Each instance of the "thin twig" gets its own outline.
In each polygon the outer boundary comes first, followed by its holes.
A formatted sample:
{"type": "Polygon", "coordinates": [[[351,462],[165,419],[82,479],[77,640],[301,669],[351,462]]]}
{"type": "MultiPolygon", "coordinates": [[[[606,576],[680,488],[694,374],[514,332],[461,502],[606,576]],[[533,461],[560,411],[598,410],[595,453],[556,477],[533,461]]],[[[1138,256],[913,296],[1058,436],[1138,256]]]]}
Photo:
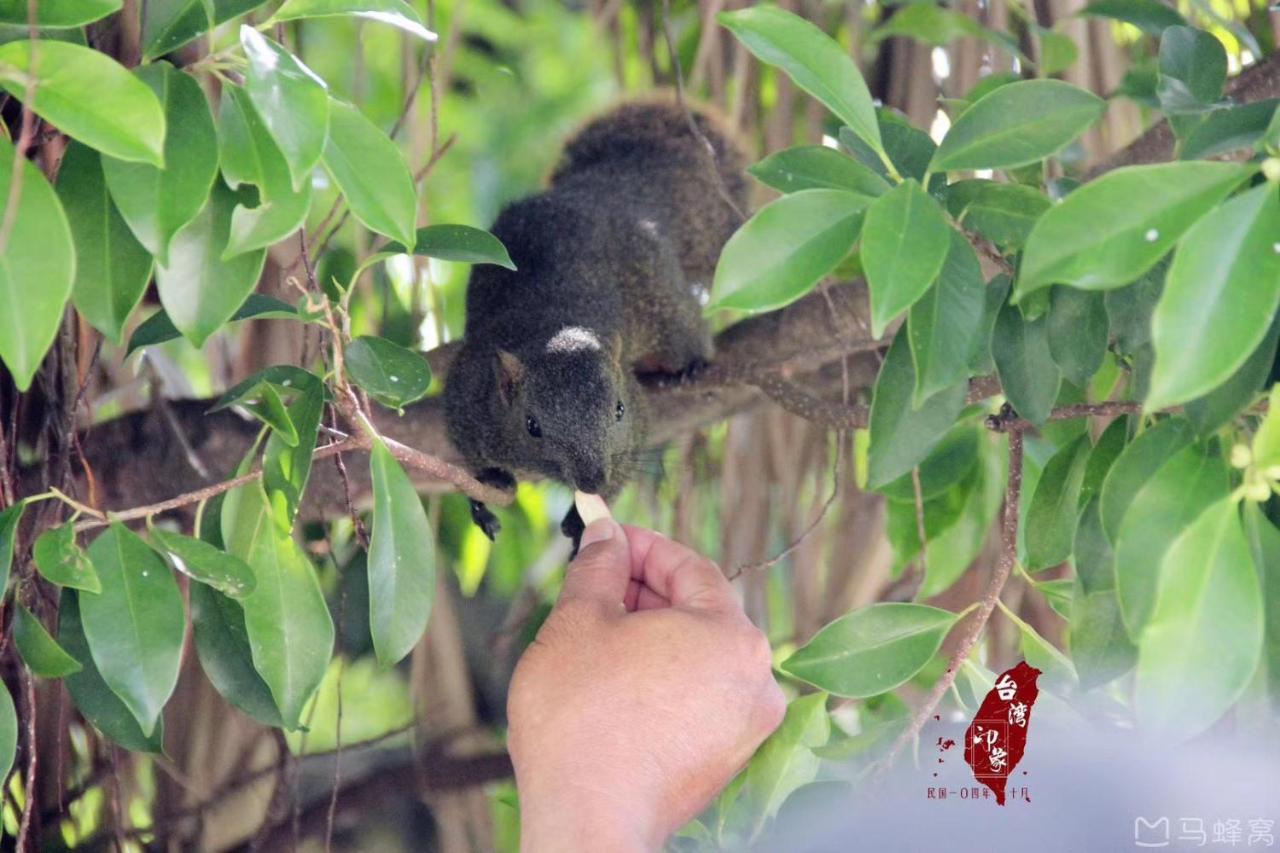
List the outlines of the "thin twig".
{"type": "Polygon", "coordinates": [[[15,848],[20,852],[32,849],[30,835],[35,802],[38,790],[37,783],[38,757],[37,736],[35,724],[36,716],[36,703],[34,687],[34,679],[27,667],[22,667],[21,672],[21,680],[25,689],[27,718],[26,723],[26,736],[28,756],[27,770],[23,785],[25,801],[15,848]]]}

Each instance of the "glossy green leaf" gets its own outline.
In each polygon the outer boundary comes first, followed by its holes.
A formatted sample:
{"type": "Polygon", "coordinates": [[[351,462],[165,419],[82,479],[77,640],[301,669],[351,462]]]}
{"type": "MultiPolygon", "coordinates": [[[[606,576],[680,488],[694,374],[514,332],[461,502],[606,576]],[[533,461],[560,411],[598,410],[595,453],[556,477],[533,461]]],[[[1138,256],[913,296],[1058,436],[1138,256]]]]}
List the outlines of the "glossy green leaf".
{"type": "Polygon", "coordinates": [[[264,484],[280,532],[285,535],[292,529],[309,477],[316,440],[325,400],[323,382],[308,373],[310,378],[299,383],[299,394],[289,405],[287,414],[296,432],[297,440],[294,445],[289,445],[281,434],[274,432],[268,438],[263,454],[264,484]]]}
{"type": "Polygon", "coordinates": [[[1078,683],[1078,678],[1074,666],[1069,658],[1055,646],[1047,640],[1031,625],[1023,620],[1010,610],[1004,610],[1005,615],[1018,627],[1019,637],[1019,649],[1027,664],[1041,671],[1039,683],[1040,688],[1063,693],[1073,690],[1078,683]]]}
{"type": "Polygon", "coordinates": [[[1073,192],[1041,217],[1028,238],[1015,292],[1020,297],[1038,289],[1056,283],[1094,290],[1109,289],[1130,283],[1156,263],[1191,226],[1244,180],[1253,168],[1244,164],[1205,162],[1180,162],[1154,165],[1126,167],[1112,171],[1073,192]]]}
{"type": "Polygon", "coordinates": [[[749,167],[748,172],[764,184],[786,194],[807,189],[828,189],[843,190],[871,196],[881,195],[890,188],[884,178],[857,160],[849,157],[830,147],[813,145],[796,147],[777,152],[749,167]]]}
{"type": "Polygon", "coordinates": [[[997,320],[1007,298],[1011,285],[1009,276],[1000,272],[988,283],[985,296],[983,318],[978,340],[969,362],[970,375],[990,374],[995,368],[991,353],[991,345],[997,320]]]}
{"type": "Polygon", "coordinates": [[[514,271],[516,267],[500,240],[487,231],[470,226],[454,224],[442,224],[417,229],[412,249],[407,249],[406,245],[392,244],[385,249],[386,253],[405,253],[461,263],[486,263],[504,267],[514,271]]]}
{"type": "Polygon", "coordinates": [[[233,705],[267,726],[280,727],[283,722],[268,686],[254,668],[243,612],[236,601],[203,585],[193,585],[190,591],[191,613],[195,643],[201,666],[216,690],[233,705]]]}
{"type": "Polygon", "coordinates": [[[64,651],[48,632],[40,621],[25,607],[19,603],[14,604],[13,640],[25,664],[37,676],[48,679],[60,678],[82,670],[80,663],[64,651]]]}
{"type": "Polygon", "coordinates": [[[1225,463],[1218,454],[1196,444],[1180,451],[1156,471],[1137,493],[1124,517],[1115,545],[1115,570],[1117,591],[1124,620],[1132,638],[1140,640],[1162,592],[1162,559],[1172,543],[1210,504],[1228,493],[1229,486],[1225,463]]]}
{"type": "Polygon", "coordinates": [[[137,240],[109,195],[98,153],[79,143],[71,142],[58,171],[57,191],[68,221],[75,249],[75,275],[71,299],[80,315],[113,342],[122,344],[123,326],[141,299],[150,279],[152,267],[152,256],[137,240]]]}
{"type": "Polygon", "coordinates": [[[145,734],[152,734],[163,708],[176,686],[181,660],[186,623],[182,595],[166,563],[135,534],[120,523],[114,523],[91,544],[88,553],[102,584],[101,594],[82,596],[79,601],[84,633],[99,674],[135,716],[145,734]]]}
{"type": "Polygon", "coordinates": [[[862,260],[870,293],[872,334],[879,338],[892,320],[920,299],[939,274],[951,248],[951,230],[940,207],[914,180],[907,180],[873,202],[867,210],[862,232],[862,260]]]}
{"type": "Polygon", "coordinates": [[[287,0],[273,16],[273,21],[340,16],[352,16],[389,24],[428,42],[436,42],[437,35],[425,27],[421,17],[415,9],[403,0],[287,0]]]}
{"type": "Polygon", "coordinates": [[[1193,440],[1194,434],[1186,420],[1179,418],[1167,418],[1141,433],[1127,445],[1112,465],[1100,491],[1102,524],[1108,540],[1114,543],[1118,537],[1121,525],[1136,495],[1161,466],[1193,440]]]}
{"type": "Polygon", "coordinates": [[[1103,17],[1131,24],[1147,33],[1159,37],[1167,27],[1186,25],[1186,19],[1174,9],[1159,0],[1094,0],[1079,14],[1089,17],[1103,17]]]}
{"type": "Polygon", "coordinates": [[[1067,560],[1072,553],[1078,516],[1078,501],[1091,449],[1087,435],[1083,435],[1057,451],[1046,464],[1034,491],[1025,519],[1026,568],[1035,571],[1058,565],[1067,560]]]}
{"type": "Polygon", "coordinates": [[[352,341],[346,351],[346,370],[351,379],[379,402],[393,408],[400,408],[423,397],[430,386],[432,375],[429,365],[421,353],[410,350],[384,338],[373,336],[362,336],[352,341]]]}
{"type": "Polygon", "coordinates": [[[965,230],[976,232],[999,247],[1009,250],[1021,248],[1038,219],[1052,204],[1038,189],[1022,185],[984,180],[963,180],[950,184],[947,188],[946,202],[948,210],[965,230]]]}
{"type": "Polygon", "coordinates": [[[1144,407],[1151,411],[1199,397],[1222,384],[1243,365],[1267,334],[1280,301],[1280,196],[1273,185],[1263,184],[1232,199],[1191,228],[1179,244],[1151,324],[1156,359],[1144,407]]]}
{"type": "MultiPolygon", "coordinates": [[[[77,27],[99,20],[120,10],[124,0],[40,0],[35,4],[36,24],[41,27],[77,27]]],[[[29,23],[28,0],[0,0],[0,22],[25,26],[29,23]]]]}
{"type": "Polygon", "coordinates": [[[332,99],[329,108],[329,133],[321,160],[325,168],[343,194],[356,218],[370,229],[407,245],[414,242],[417,201],[413,178],[398,145],[354,107],[332,99]]]}
{"type": "Polygon", "coordinates": [[[1280,383],[1272,386],[1268,399],[1268,409],[1253,437],[1252,446],[1253,465],[1263,469],[1280,464],[1280,383]]]}
{"type": "Polygon", "coordinates": [[[1037,26],[1035,30],[1040,46],[1040,73],[1046,77],[1060,74],[1075,64],[1079,57],[1079,49],[1072,37],[1064,33],[1037,26]]]}
{"type": "Polygon", "coordinates": [[[144,733],[131,711],[108,685],[96,667],[84,632],[77,591],[65,590],[60,598],[58,639],[63,649],[81,665],[80,671],[64,676],[64,682],[76,707],[91,724],[108,737],[128,750],[160,754],[163,748],[163,720],[159,721],[150,735],[144,733]]]}
{"type": "Polygon", "coordinates": [[[985,28],[973,18],[961,12],[930,4],[910,4],[899,8],[879,26],[869,34],[869,41],[876,42],[893,36],[911,38],[935,47],[942,47],[959,38],[967,37],[985,40],[1016,53],[1016,48],[1004,35],[985,28]]]}
{"type": "MultiPolygon", "coordinates": [[[[42,174],[31,161],[22,160],[22,187],[7,244],[0,254],[0,358],[11,374],[19,391],[26,391],[56,335],[74,282],[76,259],[71,230],[61,204],[42,174]]],[[[15,148],[0,137],[0,162],[10,165],[0,169],[0,198],[9,199],[15,148]]]]}
{"type": "Polygon", "coordinates": [[[789,705],[783,721],[777,730],[761,745],[747,767],[740,796],[746,805],[750,823],[746,831],[752,837],[758,834],[768,820],[774,816],[794,791],[814,781],[820,769],[821,762],[814,750],[827,744],[831,733],[831,724],[826,708],[826,695],[818,693],[795,698],[789,705]]]}
{"type": "Polygon", "coordinates": [[[303,368],[292,365],[273,365],[255,373],[226,391],[208,411],[215,412],[237,403],[253,393],[262,383],[269,383],[285,390],[291,389],[305,391],[322,388],[322,384],[318,377],[303,368]]]}
{"type": "Polygon", "coordinates": [[[1037,162],[1058,152],[1081,134],[1100,117],[1105,107],[1105,102],[1092,93],[1058,80],[1044,79],[1022,81],[999,87],[965,111],[946,134],[935,153],[931,167],[936,170],[1012,168],[1037,162]]]}
{"type": "Polygon", "coordinates": [[[103,53],[68,42],[22,40],[0,45],[0,67],[8,66],[18,73],[0,76],[0,85],[18,100],[25,96],[25,75],[34,74],[37,87],[32,110],[64,133],[105,154],[122,159],[162,165],[166,129],[163,109],[153,93],[121,65],[103,53]]]}
{"type": "Polygon", "coordinates": [[[295,190],[300,190],[324,151],[329,128],[330,101],[325,83],[298,59],[278,44],[250,26],[241,25],[240,41],[249,62],[244,88],[287,162],[295,190]]]}
{"type": "Polygon", "coordinates": [[[839,190],[811,189],[783,196],[762,208],[728,240],[722,252],[714,278],[711,307],[758,311],[771,310],[787,304],[804,295],[839,263],[853,246],[871,197],[839,190]]]}
{"type": "Polygon", "coordinates": [[[157,58],[178,48],[205,33],[215,26],[263,5],[267,0],[146,0],[146,12],[142,21],[142,41],[143,59],[148,60],[157,58]]]}
{"type": "Polygon", "coordinates": [[[945,636],[956,621],[956,614],[929,606],[906,603],[878,603],[859,609],[830,623],[781,665],[782,670],[833,694],[854,698],[864,698],[891,690],[904,683],[922,669],[938,651],[945,636]]]}
{"type": "Polygon", "coordinates": [[[33,557],[38,570],[49,581],[60,586],[84,590],[93,593],[101,593],[101,583],[93,564],[77,543],[73,525],[69,523],[43,531],[33,545],[33,557]]]}
{"type": "Polygon", "coordinates": [[[1007,303],[998,314],[992,340],[992,353],[1005,397],[1020,416],[1037,425],[1043,424],[1048,418],[1058,394],[1061,378],[1059,369],[1051,354],[1048,337],[1048,317],[1042,316],[1033,321],[1027,321],[1016,307],[1007,303]]]}
{"type": "Polygon", "coordinates": [[[961,577],[982,551],[1002,504],[1006,486],[1006,466],[1007,454],[1002,443],[997,447],[987,447],[982,450],[977,480],[967,494],[964,504],[956,521],[936,536],[930,536],[925,548],[925,576],[916,595],[917,600],[924,600],[947,590],[961,577]]]}
{"type": "Polygon", "coordinates": [[[218,163],[213,120],[205,95],[195,78],[163,62],[143,66],[134,73],[156,95],[165,111],[164,168],[107,157],[102,158],[102,169],[116,206],[140,242],[162,265],[168,262],[168,250],[175,234],[195,217],[204,204],[216,175],[218,163]]]}
{"type": "Polygon", "coordinates": [[[1126,632],[1114,590],[1109,589],[1088,593],[1078,590],[1072,605],[1072,616],[1070,626],[1070,650],[1081,688],[1087,690],[1109,683],[1132,669],[1136,663],[1138,652],[1126,632]]]}
{"type": "Polygon", "coordinates": [[[1246,533],[1255,565],[1261,573],[1262,595],[1264,610],[1264,668],[1271,707],[1280,711],[1280,532],[1263,514],[1259,505],[1249,503],[1244,506],[1244,520],[1246,533]]]}
{"type": "Polygon", "coordinates": [[[175,558],[174,566],[193,579],[233,598],[239,598],[253,591],[256,581],[251,568],[241,559],[203,541],[160,528],[151,525],[149,532],[155,544],[175,558]]]}
{"type": "Polygon", "coordinates": [[[760,60],[783,70],[802,89],[813,95],[874,150],[882,151],[880,134],[870,93],[857,65],[847,51],[815,26],[797,15],[775,7],[760,5],[718,15],[717,20],[732,32],[760,60]]]}
{"type": "Polygon", "coordinates": [[[1115,590],[1114,551],[1103,529],[1099,498],[1095,495],[1085,504],[1080,513],[1075,535],[1073,563],[1082,592],[1086,594],[1102,591],[1111,591],[1115,590]]]}
{"type": "Polygon", "coordinates": [[[432,530],[421,501],[408,476],[382,443],[378,441],[371,452],[370,466],[374,504],[372,530],[368,558],[370,629],[377,658],[383,666],[390,666],[402,659],[412,650],[426,629],[435,593],[435,562],[432,530]]]}
{"type": "Polygon", "coordinates": [[[899,578],[907,567],[919,554],[921,548],[920,527],[923,520],[924,544],[936,539],[959,522],[979,479],[975,469],[960,482],[939,495],[923,500],[919,515],[914,500],[890,500],[886,502],[885,532],[894,556],[890,577],[899,578]]]}
{"type": "Polygon", "coordinates": [[[1111,337],[1117,354],[1133,358],[1144,349],[1149,349],[1151,334],[1151,316],[1162,293],[1169,264],[1168,257],[1160,261],[1133,283],[1104,293],[1104,298],[1109,320],[1111,337]]]}
{"type": "Polygon", "coordinates": [[[1280,99],[1272,98],[1261,101],[1214,110],[1204,114],[1200,121],[1185,134],[1179,149],[1179,158],[1184,160],[1205,159],[1236,151],[1255,147],[1262,139],[1280,103],[1280,99]]]}
{"type": "MultiPolygon", "coordinates": [[[[966,478],[978,465],[980,453],[980,440],[978,428],[972,421],[962,421],[953,426],[947,434],[918,466],[922,498],[926,500],[938,496],[966,478]]],[[[912,475],[908,473],[878,490],[892,501],[915,504],[915,487],[912,475]]]]}
{"type": "Polygon", "coordinates": [[[1077,386],[1085,386],[1101,366],[1106,354],[1109,340],[1109,322],[1103,294],[1057,285],[1051,291],[1051,301],[1047,324],[1047,335],[1051,355],[1065,378],[1077,386]]]}
{"type": "MultiPolygon", "coordinates": [[[[130,338],[126,354],[131,354],[138,349],[155,345],[179,338],[181,334],[165,311],[161,309],[150,316],[136,328],[130,338]]],[[[248,319],[303,319],[296,308],[275,298],[255,293],[251,293],[244,302],[226,322],[233,322],[248,319]]]]}
{"type": "Polygon", "coordinates": [[[284,403],[277,391],[267,382],[257,388],[241,402],[242,407],[272,429],[286,445],[292,447],[298,444],[298,436],[297,431],[289,417],[284,403]]]}
{"type": "Polygon", "coordinates": [[[934,394],[963,381],[969,377],[968,367],[973,352],[978,345],[983,328],[986,287],[978,259],[966,239],[956,231],[951,231],[949,251],[936,282],[909,310],[907,329],[916,375],[913,403],[918,405],[934,394]]]}
{"type": "Polygon", "coordinates": [[[265,250],[244,253],[225,262],[221,257],[228,241],[231,216],[236,203],[236,195],[219,181],[215,181],[209,199],[193,221],[179,231],[172,241],[168,265],[157,265],[156,282],[162,303],[171,321],[193,345],[199,347],[238,311],[256,285],[265,260],[265,250]]]}
{"type": "Polygon", "coordinates": [[[914,406],[915,374],[907,336],[898,334],[890,345],[875,385],[869,420],[870,444],[868,455],[868,488],[877,489],[890,483],[907,473],[926,457],[954,424],[965,403],[968,382],[962,382],[927,399],[918,407],[914,406]]]}
{"type": "Polygon", "coordinates": [[[1225,382],[1205,396],[1186,402],[1183,413],[1199,435],[1207,436],[1229,422],[1252,402],[1267,379],[1276,358],[1278,340],[1280,336],[1280,321],[1273,321],[1270,328],[1263,340],[1240,368],[1225,382]]]}
{"type": "Polygon", "coordinates": [[[1164,743],[1183,741],[1202,732],[1219,719],[1242,693],[1257,668],[1263,644],[1262,596],[1257,575],[1235,502],[1225,497],[1209,507],[1177,538],[1163,561],[1158,601],[1139,643],[1135,709],[1144,733],[1164,743]]]}
{"type": "Polygon", "coordinates": [[[1221,41],[1206,31],[1186,26],[1170,26],[1162,32],[1159,55],[1159,74],[1156,93],[1162,109],[1167,115],[1201,111],[1221,98],[1227,75],[1228,63],[1225,49],[1221,41]]]}
{"type": "Polygon", "coordinates": [[[9,773],[12,768],[16,752],[18,733],[18,721],[13,701],[6,685],[0,684],[0,780],[7,782],[9,773]]]}
{"type": "Polygon", "coordinates": [[[1106,478],[1119,456],[1127,446],[1128,432],[1127,418],[1119,417],[1112,421],[1098,438],[1090,451],[1080,492],[1080,505],[1083,506],[1099,494],[1106,478]]]}
{"type": "Polygon", "coordinates": [[[303,709],[322,679],[333,651],[334,627],[312,565],[290,534],[282,534],[274,523],[268,498],[260,483],[252,483],[229,492],[222,509],[222,531],[227,550],[252,566],[257,582],[255,589],[241,600],[254,667],[268,685],[287,729],[298,729],[303,709]]]}
{"type": "Polygon", "coordinates": [[[18,528],[25,508],[25,503],[20,502],[0,511],[0,601],[4,596],[10,575],[18,528]]]}

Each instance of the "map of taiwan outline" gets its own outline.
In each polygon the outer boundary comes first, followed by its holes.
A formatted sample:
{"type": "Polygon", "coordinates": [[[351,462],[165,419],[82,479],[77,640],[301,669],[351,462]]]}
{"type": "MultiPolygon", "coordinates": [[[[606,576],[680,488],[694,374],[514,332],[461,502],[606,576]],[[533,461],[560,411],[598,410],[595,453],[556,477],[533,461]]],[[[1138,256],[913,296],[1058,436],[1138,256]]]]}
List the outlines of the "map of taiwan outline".
{"type": "Polygon", "coordinates": [[[964,757],[973,772],[975,779],[993,792],[999,805],[1006,803],[1005,789],[1008,778],[1024,755],[1032,708],[1038,696],[1037,679],[1042,672],[1023,661],[999,675],[965,733],[964,757]]]}

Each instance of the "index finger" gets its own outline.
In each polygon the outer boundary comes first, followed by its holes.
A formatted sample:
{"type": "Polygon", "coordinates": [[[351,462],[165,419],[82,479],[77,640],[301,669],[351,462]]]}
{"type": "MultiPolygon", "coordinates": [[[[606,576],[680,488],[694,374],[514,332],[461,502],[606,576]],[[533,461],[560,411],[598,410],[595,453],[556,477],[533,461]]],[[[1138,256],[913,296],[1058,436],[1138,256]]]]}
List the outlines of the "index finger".
{"type": "Polygon", "coordinates": [[[644,528],[625,526],[631,554],[632,578],[677,606],[713,609],[724,607],[740,608],[730,585],[716,564],[693,550],[653,531],[644,528]]]}

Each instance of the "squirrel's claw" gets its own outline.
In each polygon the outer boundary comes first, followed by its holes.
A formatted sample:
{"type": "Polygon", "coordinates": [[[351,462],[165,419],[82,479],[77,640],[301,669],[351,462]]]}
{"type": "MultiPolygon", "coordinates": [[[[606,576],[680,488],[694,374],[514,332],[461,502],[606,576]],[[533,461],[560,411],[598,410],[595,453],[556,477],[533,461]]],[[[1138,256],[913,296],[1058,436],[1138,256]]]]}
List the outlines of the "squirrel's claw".
{"type": "Polygon", "coordinates": [[[470,505],[472,518],[474,522],[491,541],[496,541],[496,536],[502,527],[495,514],[482,502],[472,499],[470,505]]]}

